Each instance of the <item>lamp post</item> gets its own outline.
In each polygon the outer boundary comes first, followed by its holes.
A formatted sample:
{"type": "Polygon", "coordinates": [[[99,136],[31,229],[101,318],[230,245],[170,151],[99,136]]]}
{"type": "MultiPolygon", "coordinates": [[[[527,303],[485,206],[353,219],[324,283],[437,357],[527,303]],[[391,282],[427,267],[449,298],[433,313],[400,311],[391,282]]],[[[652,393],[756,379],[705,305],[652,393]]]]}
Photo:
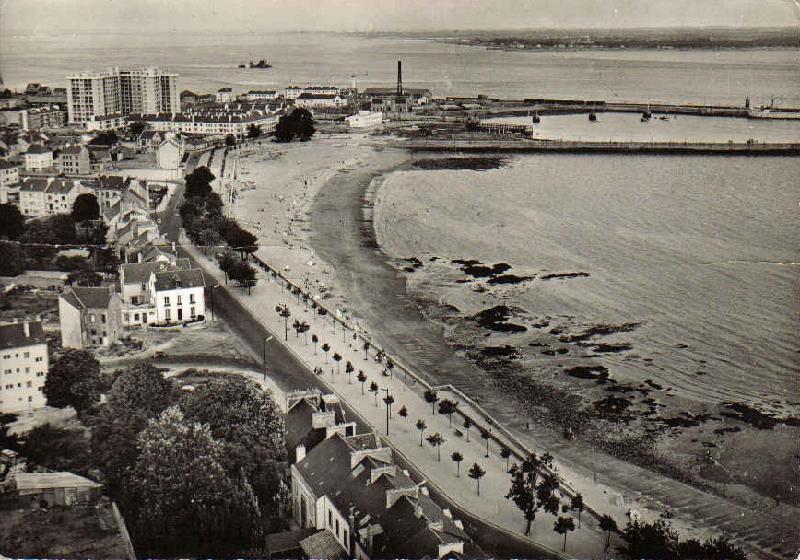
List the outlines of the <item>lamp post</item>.
{"type": "Polygon", "coordinates": [[[270,335],[264,339],[263,344],[263,371],[264,381],[266,381],[267,375],[267,343],[271,341],[274,337],[270,335]]]}
{"type": "Polygon", "coordinates": [[[218,283],[209,287],[210,305],[211,314],[212,322],[216,321],[215,320],[214,307],[213,296],[214,292],[214,288],[220,287],[218,283]]]}
{"type": "Polygon", "coordinates": [[[380,390],[386,392],[386,396],[383,400],[386,405],[386,432],[387,438],[389,435],[389,426],[390,412],[390,408],[394,401],[394,398],[390,395],[388,387],[380,390]]]}
{"type": "Polygon", "coordinates": [[[279,316],[284,317],[285,329],[285,341],[289,342],[288,341],[288,319],[291,315],[291,314],[286,303],[282,303],[277,305],[275,309],[279,316]]]}

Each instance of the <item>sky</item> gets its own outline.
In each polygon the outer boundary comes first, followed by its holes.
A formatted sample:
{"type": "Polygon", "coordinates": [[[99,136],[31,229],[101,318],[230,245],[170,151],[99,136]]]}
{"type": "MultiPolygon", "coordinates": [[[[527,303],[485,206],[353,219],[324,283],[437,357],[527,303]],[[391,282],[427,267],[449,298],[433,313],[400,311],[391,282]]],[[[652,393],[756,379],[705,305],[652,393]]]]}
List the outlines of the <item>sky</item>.
{"type": "Polygon", "coordinates": [[[706,26],[761,27],[800,25],[800,0],[0,0],[0,30],[28,31],[33,34],[61,31],[103,32],[108,31],[196,32],[209,31],[273,32],[278,31],[384,31],[559,28],[691,27],[706,26]]]}

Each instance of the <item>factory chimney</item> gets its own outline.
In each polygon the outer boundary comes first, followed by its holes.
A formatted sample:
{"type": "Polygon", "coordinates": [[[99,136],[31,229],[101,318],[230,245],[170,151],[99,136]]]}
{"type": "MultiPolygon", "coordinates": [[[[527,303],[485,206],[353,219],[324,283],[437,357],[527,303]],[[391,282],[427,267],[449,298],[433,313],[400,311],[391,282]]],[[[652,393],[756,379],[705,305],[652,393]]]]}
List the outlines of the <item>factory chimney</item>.
{"type": "Polygon", "coordinates": [[[398,59],[397,68],[397,95],[403,95],[402,71],[402,62],[398,59]]]}

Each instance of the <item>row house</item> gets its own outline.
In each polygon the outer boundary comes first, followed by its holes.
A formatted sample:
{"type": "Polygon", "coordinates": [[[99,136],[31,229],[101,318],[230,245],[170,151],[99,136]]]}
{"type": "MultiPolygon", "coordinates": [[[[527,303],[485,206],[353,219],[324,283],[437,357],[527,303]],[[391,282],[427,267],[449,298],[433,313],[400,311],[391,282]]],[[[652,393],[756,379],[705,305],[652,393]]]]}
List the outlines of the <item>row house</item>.
{"type": "Polygon", "coordinates": [[[244,97],[249,101],[256,101],[275,100],[278,96],[277,91],[273,90],[249,90],[244,97]]]}
{"type": "Polygon", "coordinates": [[[49,368],[48,350],[46,338],[40,321],[16,321],[0,325],[0,414],[29,412],[44,406],[46,402],[43,392],[43,388],[49,368]]]}
{"type": "Polygon", "coordinates": [[[295,99],[295,106],[311,109],[318,108],[338,108],[347,105],[348,101],[337,94],[327,94],[303,93],[295,99]]]}
{"type": "Polygon", "coordinates": [[[100,115],[93,115],[88,118],[85,125],[87,130],[91,132],[100,132],[124,130],[128,124],[128,116],[120,113],[112,113],[114,114],[100,115]]]}
{"type": "Polygon", "coordinates": [[[57,166],[64,175],[72,176],[83,175],[87,175],[91,173],[91,161],[89,149],[84,145],[71,145],[60,150],[57,162],[57,166]]]}
{"type": "Polygon", "coordinates": [[[231,87],[225,87],[219,89],[216,93],[215,98],[217,103],[226,103],[231,102],[235,100],[235,95],[231,87]]]}
{"type": "Polygon", "coordinates": [[[347,425],[337,416],[338,398],[333,395],[289,394],[286,422],[292,484],[293,516],[300,527],[315,529],[315,533],[298,542],[304,557],[349,558],[368,560],[378,558],[448,558],[455,557],[486,558],[485,554],[474,544],[464,530],[462,522],[433,501],[424,485],[413,480],[409,473],[395,464],[392,450],[374,433],[357,435],[348,432],[347,425]]]}
{"type": "Polygon", "coordinates": [[[153,131],[178,133],[183,134],[224,136],[229,134],[237,136],[245,136],[251,126],[259,126],[264,134],[274,132],[278,119],[278,113],[262,110],[225,110],[203,113],[178,114],[138,115],[135,119],[144,122],[153,131]]]}
{"type": "Polygon", "coordinates": [[[122,304],[119,294],[115,293],[112,286],[95,287],[67,286],[59,297],[59,317],[61,328],[62,346],[72,348],[106,347],[117,342],[122,331],[122,326],[120,321],[122,304]]]}
{"type": "Polygon", "coordinates": [[[19,207],[22,214],[28,217],[39,217],[62,213],[70,213],[76,198],[79,194],[92,192],[89,188],[84,187],[80,181],[71,179],[59,179],[51,177],[46,178],[32,177],[26,177],[21,181],[19,191],[19,207]]]}

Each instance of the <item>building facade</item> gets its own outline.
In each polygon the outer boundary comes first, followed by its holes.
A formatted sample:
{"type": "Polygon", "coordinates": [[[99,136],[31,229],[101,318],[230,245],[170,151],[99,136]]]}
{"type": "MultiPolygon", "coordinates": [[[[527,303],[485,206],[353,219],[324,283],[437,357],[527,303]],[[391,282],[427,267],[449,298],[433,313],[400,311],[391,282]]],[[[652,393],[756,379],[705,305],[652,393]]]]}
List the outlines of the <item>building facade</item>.
{"type": "Polygon", "coordinates": [[[71,179],[58,179],[51,177],[46,178],[34,177],[26,177],[21,181],[19,191],[19,207],[22,214],[28,217],[39,217],[62,213],[70,213],[78,194],[92,192],[82,185],[80,181],[71,179]]]}
{"type": "Polygon", "coordinates": [[[53,153],[51,149],[38,144],[33,144],[29,146],[24,155],[24,166],[26,170],[33,171],[47,169],[53,167],[53,153]]]}
{"type": "Polygon", "coordinates": [[[0,413],[15,413],[28,412],[46,405],[43,389],[49,367],[47,343],[40,321],[30,321],[26,321],[0,325],[0,413]]]}
{"type": "Polygon", "coordinates": [[[19,183],[19,166],[16,164],[6,160],[0,160],[0,188],[13,186],[19,183]]]}
{"type": "Polygon", "coordinates": [[[273,100],[277,99],[277,92],[273,90],[250,90],[245,97],[248,101],[254,101],[273,100]]]}
{"type": "Polygon", "coordinates": [[[347,100],[335,94],[301,93],[295,100],[295,106],[302,107],[311,109],[316,108],[338,108],[347,105],[347,100]]]}
{"type": "Polygon", "coordinates": [[[265,135],[274,132],[280,113],[263,110],[232,109],[217,111],[201,111],[183,114],[136,115],[135,119],[144,122],[153,131],[209,136],[215,135],[224,136],[230,134],[237,136],[246,135],[251,125],[258,126],[265,135]]]}
{"type": "Polygon", "coordinates": [[[205,316],[205,279],[201,269],[178,269],[167,271],[151,273],[148,283],[148,289],[152,303],[156,310],[156,323],[167,324],[195,321],[205,316]]]}
{"type": "Polygon", "coordinates": [[[137,67],[121,68],[117,67],[100,72],[87,72],[67,76],[67,96],[68,118],[70,123],[85,125],[94,117],[103,117],[115,114],[171,112],[180,112],[180,104],[177,86],[177,74],[155,67],[137,67]]]}
{"type": "Polygon", "coordinates": [[[366,128],[378,125],[383,122],[383,114],[379,111],[365,111],[361,110],[357,114],[346,117],[346,121],[351,129],[366,128]]]}
{"type": "Polygon", "coordinates": [[[232,90],[232,88],[226,87],[218,90],[215,97],[217,103],[227,103],[235,101],[235,95],[232,90]]]}
{"type": "Polygon", "coordinates": [[[59,297],[59,316],[61,327],[62,346],[70,348],[85,348],[103,346],[109,346],[117,341],[121,333],[121,298],[110,286],[100,287],[67,286],[59,297]]]}
{"type": "Polygon", "coordinates": [[[64,175],[72,176],[81,175],[88,175],[91,171],[91,166],[89,149],[85,146],[81,145],[68,146],[61,150],[58,160],[58,166],[64,175]]]}

